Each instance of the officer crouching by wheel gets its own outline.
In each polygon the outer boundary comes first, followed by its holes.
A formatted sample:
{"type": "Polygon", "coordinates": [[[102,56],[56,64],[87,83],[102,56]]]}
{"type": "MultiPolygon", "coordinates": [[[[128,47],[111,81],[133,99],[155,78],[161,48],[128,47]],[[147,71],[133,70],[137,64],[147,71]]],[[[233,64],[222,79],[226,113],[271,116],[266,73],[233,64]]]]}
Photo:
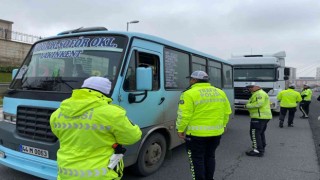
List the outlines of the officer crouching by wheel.
{"type": "Polygon", "coordinates": [[[263,157],[266,145],[266,143],[265,132],[267,128],[267,124],[272,117],[272,115],[270,107],[270,102],[268,94],[264,91],[257,85],[253,82],[251,84],[247,86],[247,87],[252,94],[250,98],[245,106],[248,110],[250,114],[251,119],[250,126],[250,137],[252,141],[252,150],[246,152],[246,155],[251,156],[263,157]]]}
{"type": "Polygon", "coordinates": [[[123,159],[114,168],[110,168],[110,159],[115,152],[114,144],[129,145],[136,143],[141,137],[142,132],[138,126],[133,124],[126,116],[126,111],[119,106],[111,104],[112,99],[108,97],[111,87],[111,83],[107,78],[97,77],[90,77],[84,81],[81,89],[73,90],[72,96],[61,103],[60,107],[51,115],[50,122],[52,131],[58,138],[60,142],[60,147],[57,153],[58,179],[68,180],[87,179],[93,180],[112,179],[121,179],[123,172],[123,159]]]}
{"type": "Polygon", "coordinates": [[[180,98],[178,110],[178,115],[176,125],[178,136],[186,140],[186,145],[190,163],[190,168],[194,180],[213,180],[215,168],[215,151],[220,142],[221,136],[224,132],[229,119],[229,115],[231,114],[231,108],[227,96],[222,90],[210,85],[207,73],[203,71],[194,71],[190,77],[190,88],[183,92],[180,98]]]}

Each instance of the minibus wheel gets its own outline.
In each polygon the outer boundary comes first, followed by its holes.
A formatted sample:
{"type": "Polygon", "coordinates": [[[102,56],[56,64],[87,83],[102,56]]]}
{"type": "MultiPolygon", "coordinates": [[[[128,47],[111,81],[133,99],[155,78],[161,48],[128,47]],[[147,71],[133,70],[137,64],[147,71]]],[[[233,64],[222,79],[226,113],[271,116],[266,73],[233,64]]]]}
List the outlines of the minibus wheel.
{"type": "Polygon", "coordinates": [[[157,171],[161,166],[164,160],[167,150],[167,146],[165,137],[162,134],[158,133],[154,133],[147,139],[140,150],[138,158],[136,163],[133,167],[136,174],[143,176],[147,176],[157,171]]]}

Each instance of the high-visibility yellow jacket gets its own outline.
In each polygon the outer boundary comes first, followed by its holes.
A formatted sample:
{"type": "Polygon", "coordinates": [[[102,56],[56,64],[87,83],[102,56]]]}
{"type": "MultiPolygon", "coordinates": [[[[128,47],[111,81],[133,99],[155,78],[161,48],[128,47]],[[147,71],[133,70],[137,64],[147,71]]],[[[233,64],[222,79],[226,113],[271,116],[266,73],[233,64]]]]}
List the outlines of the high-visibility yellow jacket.
{"type": "Polygon", "coordinates": [[[308,88],[309,89],[303,89],[301,93],[301,97],[302,96],[304,101],[311,101],[312,94],[312,90],[308,88]]]}
{"type": "Polygon", "coordinates": [[[63,180],[89,179],[94,179],[98,180],[105,179],[120,179],[122,175],[123,165],[123,161],[121,162],[122,168],[112,170],[107,167],[111,156],[114,152],[112,145],[116,143],[124,145],[128,145],[136,143],[141,137],[142,132],[138,126],[131,123],[126,115],[126,111],[119,106],[111,104],[112,100],[101,93],[93,90],[85,89],[73,90],[72,96],[62,102],[60,107],[51,115],[50,122],[52,131],[58,138],[60,142],[60,147],[57,153],[58,174],[58,178],[63,180]]]}
{"type": "Polygon", "coordinates": [[[286,90],[282,90],[277,96],[277,98],[280,102],[280,107],[291,108],[296,107],[298,102],[300,102],[302,99],[300,93],[296,91],[293,89],[290,88],[286,90]]]}
{"type": "Polygon", "coordinates": [[[176,127],[178,132],[186,132],[187,135],[199,136],[200,137],[218,136],[223,134],[224,130],[229,120],[229,116],[232,111],[227,97],[225,93],[221,90],[210,85],[210,83],[197,83],[192,85],[190,89],[184,91],[180,97],[179,105],[177,115],[176,127]]]}
{"type": "Polygon", "coordinates": [[[258,90],[252,93],[252,95],[245,106],[248,110],[251,118],[262,119],[268,120],[272,119],[272,115],[270,107],[270,102],[269,97],[267,93],[261,89],[258,90]]]}

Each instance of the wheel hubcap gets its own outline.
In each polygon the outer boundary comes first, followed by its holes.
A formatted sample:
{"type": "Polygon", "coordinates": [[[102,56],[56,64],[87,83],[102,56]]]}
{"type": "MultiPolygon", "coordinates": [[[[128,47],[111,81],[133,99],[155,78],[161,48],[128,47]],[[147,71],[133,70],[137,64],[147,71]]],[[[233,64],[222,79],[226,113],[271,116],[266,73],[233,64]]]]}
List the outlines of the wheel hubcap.
{"type": "Polygon", "coordinates": [[[158,143],[154,143],[150,146],[149,146],[148,150],[146,152],[145,161],[146,159],[146,164],[150,166],[154,165],[155,164],[160,160],[162,152],[161,147],[158,143]]]}

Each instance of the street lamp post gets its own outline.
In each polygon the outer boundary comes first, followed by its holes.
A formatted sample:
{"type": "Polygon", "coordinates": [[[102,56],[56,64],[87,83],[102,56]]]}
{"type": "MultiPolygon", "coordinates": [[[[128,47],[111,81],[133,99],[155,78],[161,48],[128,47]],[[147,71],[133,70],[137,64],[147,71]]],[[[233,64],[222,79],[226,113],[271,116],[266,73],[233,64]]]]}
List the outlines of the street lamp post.
{"type": "Polygon", "coordinates": [[[140,22],[137,20],[132,20],[134,21],[127,22],[127,32],[129,29],[129,24],[138,23],[140,22]]]}

